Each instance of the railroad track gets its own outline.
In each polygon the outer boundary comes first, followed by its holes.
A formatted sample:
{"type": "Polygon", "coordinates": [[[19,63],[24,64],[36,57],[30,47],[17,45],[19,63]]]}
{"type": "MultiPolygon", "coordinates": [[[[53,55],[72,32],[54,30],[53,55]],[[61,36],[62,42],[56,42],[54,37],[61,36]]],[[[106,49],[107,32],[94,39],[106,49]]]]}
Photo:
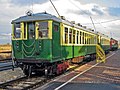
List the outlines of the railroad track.
{"type": "MultiPolygon", "coordinates": [[[[38,76],[34,75],[28,78],[29,77],[24,77],[9,81],[10,82],[7,82],[0,84],[0,90],[2,89],[3,90],[29,90],[27,89],[31,90],[30,89],[32,90],[38,87],[39,87],[44,84],[48,82],[57,78],[62,75],[61,73],[61,75],[55,76],[49,78],[49,77],[42,76],[38,76]]],[[[88,62],[84,62],[80,63],[80,64],[75,66],[75,67],[68,69],[64,74],[66,74],[75,69],[87,63],[88,62]]]]}
{"type": "Polygon", "coordinates": [[[33,76],[29,78],[28,77],[24,77],[13,80],[10,81],[2,84],[0,84],[0,90],[2,89],[3,90],[27,90],[31,88],[33,89],[34,87],[43,83],[47,81],[47,78],[40,76],[42,77],[37,76],[33,76]]]}

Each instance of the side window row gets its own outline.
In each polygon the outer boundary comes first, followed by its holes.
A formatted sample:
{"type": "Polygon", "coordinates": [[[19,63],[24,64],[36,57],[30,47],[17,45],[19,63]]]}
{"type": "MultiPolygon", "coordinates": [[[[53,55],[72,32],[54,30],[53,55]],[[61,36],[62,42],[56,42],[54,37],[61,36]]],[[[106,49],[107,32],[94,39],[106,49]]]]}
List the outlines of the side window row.
{"type": "Polygon", "coordinates": [[[79,31],[81,30],[75,30],[70,28],[64,27],[64,44],[95,44],[96,42],[96,38],[95,40],[96,37],[95,36],[82,31],[83,30],[79,31]]]}
{"type": "Polygon", "coordinates": [[[102,44],[110,44],[108,39],[106,39],[102,38],[102,44]]]}

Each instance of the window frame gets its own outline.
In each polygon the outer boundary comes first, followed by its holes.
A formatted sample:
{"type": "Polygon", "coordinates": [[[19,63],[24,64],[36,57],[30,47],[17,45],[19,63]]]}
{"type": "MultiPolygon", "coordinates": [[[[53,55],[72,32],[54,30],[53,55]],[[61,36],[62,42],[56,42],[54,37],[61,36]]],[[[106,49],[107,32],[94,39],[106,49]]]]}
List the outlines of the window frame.
{"type": "Polygon", "coordinates": [[[21,24],[19,21],[20,27],[20,38],[16,38],[15,35],[15,24],[17,23],[13,23],[12,26],[12,40],[22,40],[22,30],[23,32],[21,24]]]}
{"type": "Polygon", "coordinates": [[[51,20],[45,20],[43,21],[36,21],[35,26],[36,32],[35,36],[36,34],[36,39],[52,39],[52,34],[53,24],[52,26],[53,21],[51,20]],[[39,29],[38,31],[39,26],[39,22],[48,22],[48,34],[47,32],[48,36],[46,37],[44,37],[40,38],[39,35],[39,29]]]}

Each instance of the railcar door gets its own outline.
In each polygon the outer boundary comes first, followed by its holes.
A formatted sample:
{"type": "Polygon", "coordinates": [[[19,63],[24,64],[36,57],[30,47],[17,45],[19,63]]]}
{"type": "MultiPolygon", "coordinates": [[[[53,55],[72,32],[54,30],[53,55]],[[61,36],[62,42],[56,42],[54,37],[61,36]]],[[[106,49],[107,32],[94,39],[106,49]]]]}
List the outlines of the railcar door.
{"type": "Polygon", "coordinates": [[[61,56],[61,52],[60,39],[60,24],[56,22],[53,22],[52,36],[52,48],[53,60],[60,60],[61,56]]]}
{"type": "Polygon", "coordinates": [[[27,26],[28,29],[28,39],[35,39],[35,22],[29,22],[27,23],[28,27],[27,26]]]}
{"type": "Polygon", "coordinates": [[[27,40],[23,40],[22,42],[23,46],[22,45],[23,50],[23,54],[25,58],[34,58],[35,56],[35,49],[36,51],[35,45],[36,41],[35,43],[35,22],[26,22],[27,27],[24,29],[27,29],[27,40]]]}

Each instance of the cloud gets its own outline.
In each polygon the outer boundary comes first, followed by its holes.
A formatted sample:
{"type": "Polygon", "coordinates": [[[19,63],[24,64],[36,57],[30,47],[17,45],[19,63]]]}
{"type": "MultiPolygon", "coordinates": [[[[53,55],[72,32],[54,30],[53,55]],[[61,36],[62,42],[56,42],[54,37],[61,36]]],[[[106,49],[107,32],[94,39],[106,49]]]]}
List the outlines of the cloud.
{"type": "Polygon", "coordinates": [[[81,4],[79,1],[73,2],[73,0],[70,0],[70,1],[72,4],[74,6],[78,9],[74,10],[72,9],[74,8],[70,8],[67,13],[70,12],[71,13],[75,13],[81,15],[89,15],[87,16],[96,15],[102,15],[106,14],[107,8],[104,7],[97,4],[92,3],[86,4],[81,4]]]}
{"type": "MultiPolygon", "coordinates": [[[[110,2],[114,0],[104,0],[104,3],[103,0],[63,0],[52,0],[57,9],[61,16],[65,16],[69,21],[76,21],[77,24],[78,22],[84,25],[85,25],[85,23],[91,23],[89,24],[86,26],[89,28],[93,28],[93,24],[92,26],[91,21],[89,16],[92,16],[94,23],[95,23],[112,20],[118,18],[120,18],[120,15],[119,17],[120,12],[117,10],[119,10],[120,3],[115,2],[113,4],[115,5],[111,5],[112,3],[110,2]],[[116,16],[116,12],[119,12],[119,14],[117,14],[116,16]],[[114,6],[114,10],[113,8],[114,6]],[[118,9],[116,9],[117,7],[118,9]],[[111,8],[113,9],[110,9],[111,8]]],[[[0,0],[0,8],[1,6],[0,13],[1,11],[0,18],[0,33],[11,33],[12,29],[11,24],[10,24],[12,20],[21,16],[25,15],[25,12],[30,9],[32,9],[31,7],[32,3],[32,0],[0,0]]],[[[46,11],[46,12],[56,16],[58,16],[53,7],[49,1],[50,0],[33,0],[33,11],[35,13],[42,12],[46,11]]],[[[98,24],[95,24],[97,31],[99,31],[105,34],[108,34],[110,31],[117,32],[116,37],[117,39],[118,37],[119,39],[120,35],[117,34],[120,33],[120,32],[118,29],[120,28],[119,24],[120,25],[119,21],[114,21],[116,22],[102,23],[102,25],[98,24]],[[107,28],[104,28],[105,27],[107,28]]],[[[120,1],[120,0],[118,0],[118,2],[120,1]]]]}
{"type": "Polygon", "coordinates": [[[99,6],[95,5],[94,6],[91,10],[99,15],[103,15],[105,13],[103,11],[99,6]]]}
{"type": "Polygon", "coordinates": [[[120,6],[120,0],[74,0],[77,1],[83,4],[89,4],[94,3],[95,4],[99,4],[100,6],[109,7],[119,8],[120,6]]]}
{"type": "Polygon", "coordinates": [[[38,4],[42,4],[48,2],[48,0],[11,0],[10,2],[15,5],[19,5],[22,6],[27,5],[38,4]]]}
{"type": "Polygon", "coordinates": [[[1,33],[0,36],[11,36],[11,33],[1,33]]]}

